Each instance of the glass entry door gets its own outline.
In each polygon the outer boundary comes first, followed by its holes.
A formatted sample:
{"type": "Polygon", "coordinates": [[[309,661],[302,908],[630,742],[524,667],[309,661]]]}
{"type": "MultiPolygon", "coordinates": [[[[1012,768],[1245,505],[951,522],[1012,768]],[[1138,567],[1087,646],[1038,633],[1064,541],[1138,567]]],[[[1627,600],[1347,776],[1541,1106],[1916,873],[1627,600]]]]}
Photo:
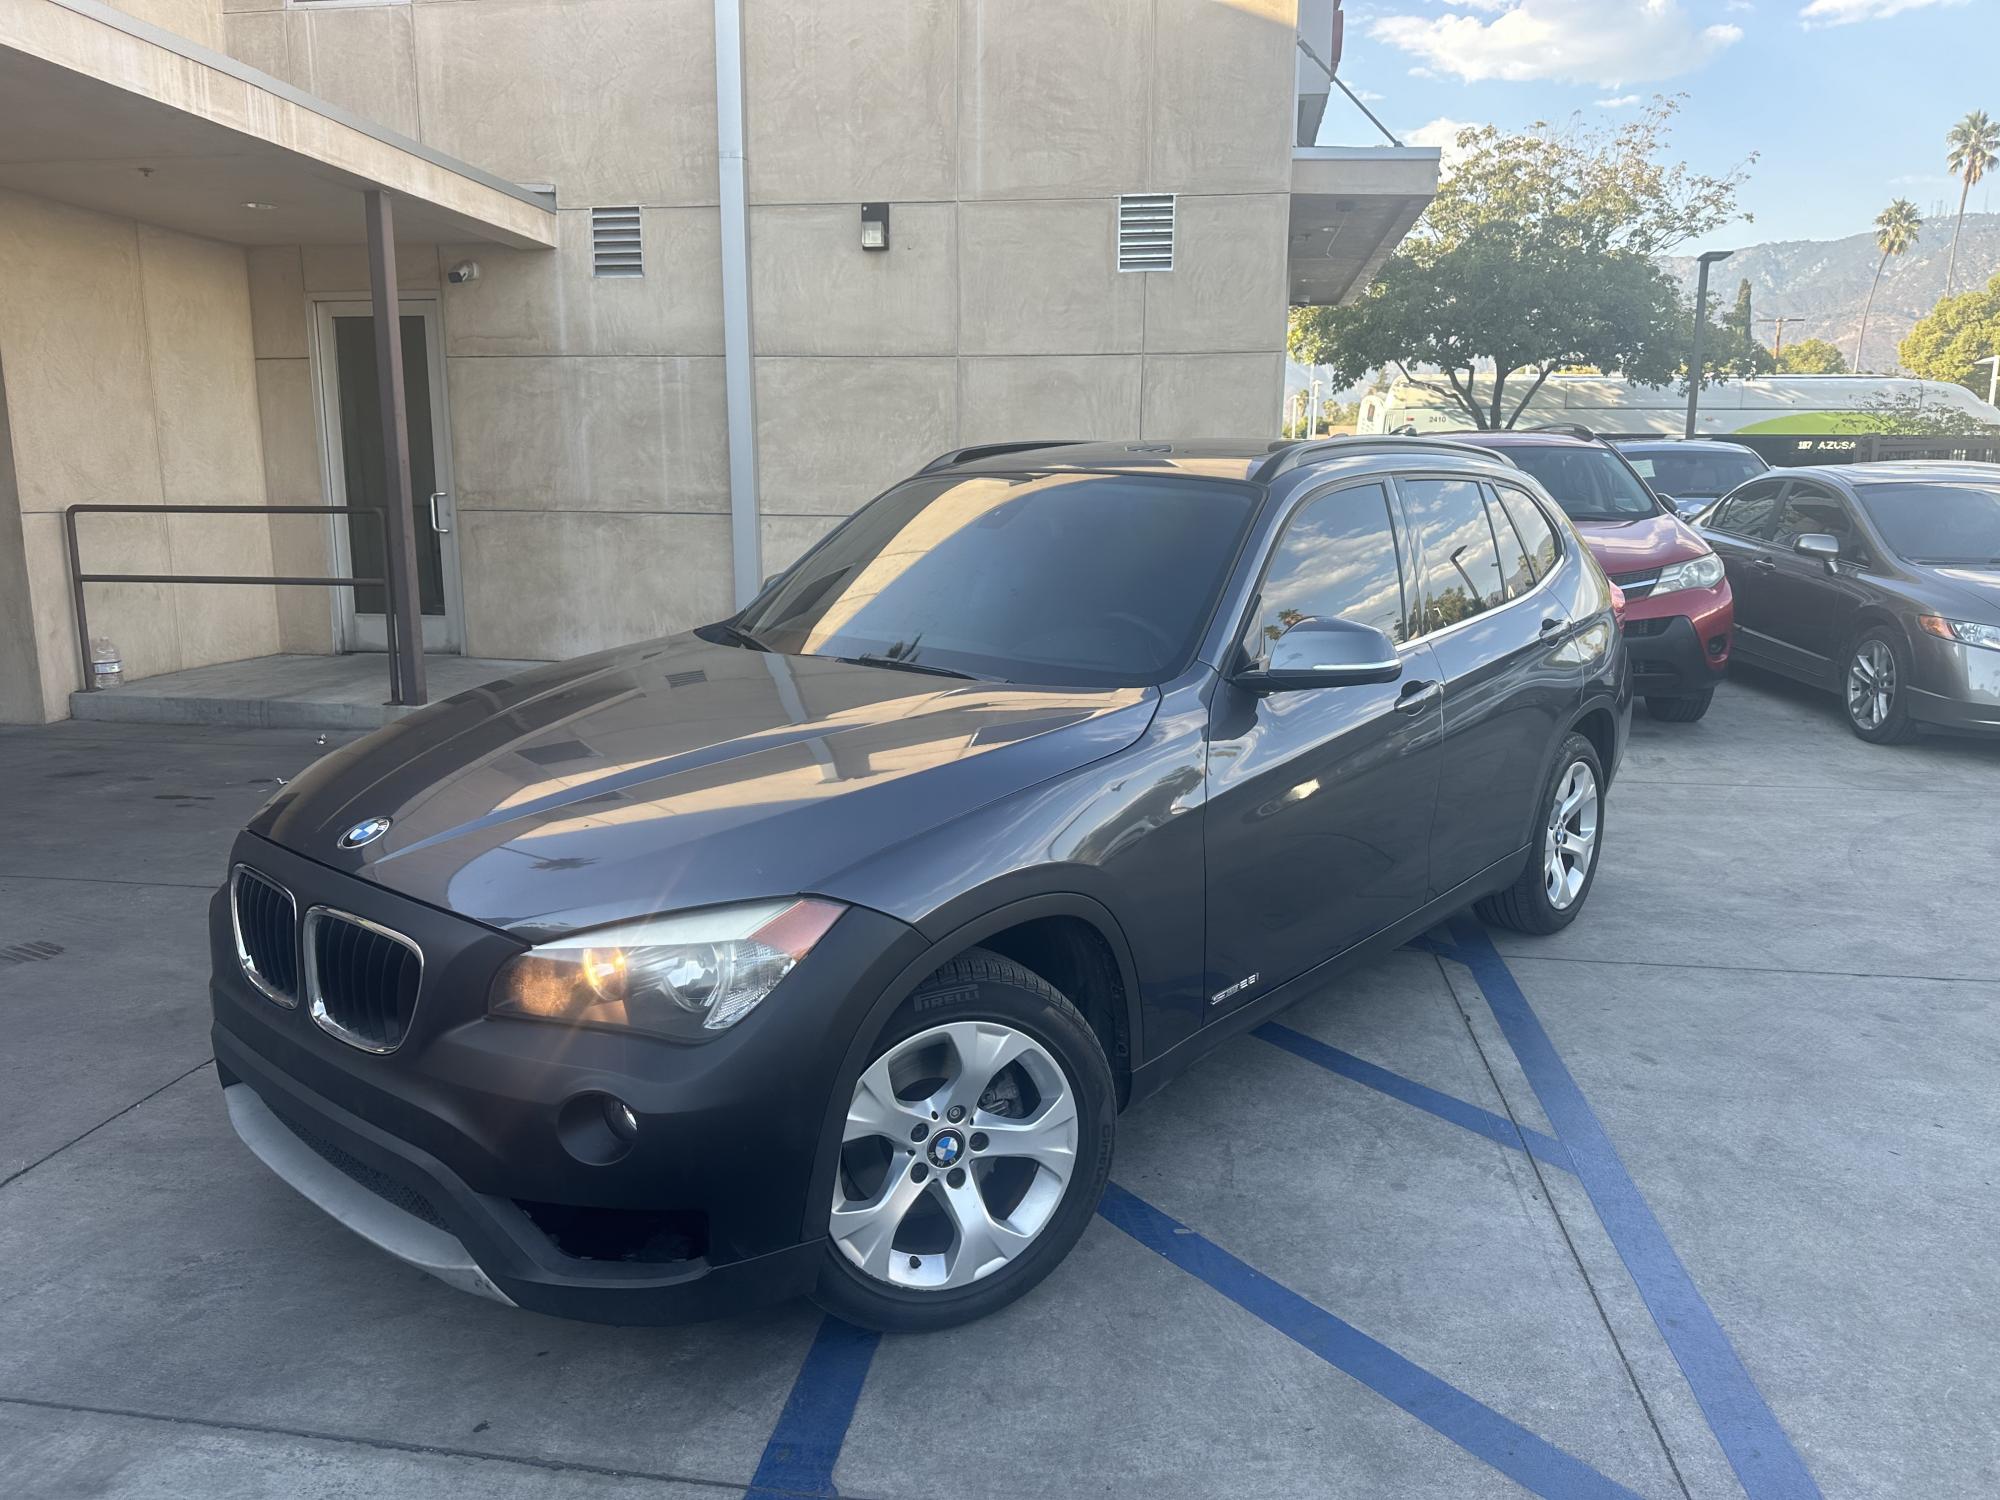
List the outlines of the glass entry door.
{"type": "MultiPolygon", "coordinates": [[[[332,517],[337,568],[350,576],[386,578],[386,500],[374,320],[368,302],[317,303],[317,356],[329,504],[359,507],[360,514],[332,517]]],[[[438,308],[434,301],[404,300],[400,315],[411,476],[411,521],[414,531],[424,650],[453,653],[462,649],[462,600],[449,469],[451,448],[445,419],[443,354],[438,308]]],[[[351,651],[387,651],[386,589],[379,586],[340,591],[342,648],[351,651]]]]}

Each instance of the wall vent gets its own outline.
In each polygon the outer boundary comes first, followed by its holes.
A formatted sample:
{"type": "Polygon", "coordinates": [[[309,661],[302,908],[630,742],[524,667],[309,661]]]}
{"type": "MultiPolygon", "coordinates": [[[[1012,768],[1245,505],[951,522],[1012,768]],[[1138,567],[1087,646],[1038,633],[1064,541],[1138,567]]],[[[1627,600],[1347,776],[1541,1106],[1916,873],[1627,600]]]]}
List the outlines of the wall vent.
{"type": "Polygon", "coordinates": [[[1117,259],[1119,271],[1172,271],[1174,258],[1175,194],[1125,194],[1119,198],[1117,259]]]}
{"type": "Polygon", "coordinates": [[[598,277],[639,277],[644,275],[640,211],[637,207],[596,207],[591,210],[592,254],[593,276],[598,277]]]}

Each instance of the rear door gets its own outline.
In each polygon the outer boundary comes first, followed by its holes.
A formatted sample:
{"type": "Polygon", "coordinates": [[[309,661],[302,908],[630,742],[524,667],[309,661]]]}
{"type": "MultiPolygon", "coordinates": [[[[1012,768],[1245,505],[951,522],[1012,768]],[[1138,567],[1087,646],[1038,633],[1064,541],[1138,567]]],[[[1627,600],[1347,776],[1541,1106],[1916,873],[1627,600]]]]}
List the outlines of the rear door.
{"type": "Polygon", "coordinates": [[[1556,566],[1557,534],[1528,492],[1509,485],[1505,504],[1494,487],[1472,478],[1399,478],[1404,513],[1417,547],[1423,625],[1443,684],[1443,761],[1431,850],[1432,894],[1450,890],[1522,848],[1529,835],[1555,737],[1574,711],[1582,690],[1582,667],[1566,646],[1572,626],[1548,580],[1556,566]],[[1506,504],[1514,505],[1535,535],[1525,541],[1506,504]]]}
{"type": "Polygon", "coordinates": [[[1344,618],[1375,626],[1398,642],[1404,673],[1393,683],[1345,685],[1257,696],[1223,680],[1212,705],[1205,819],[1209,1017],[1221,1016],[1420,908],[1427,900],[1430,840],[1440,769],[1440,693],[1431,648],[1412,640],[1415,606],[1389,491],[1379,480],[1314,492],[1299,503],[1280,531],[1245,622],[1231,669],[1264,656],[1271,643],[1304,618],[1344,618]]]}

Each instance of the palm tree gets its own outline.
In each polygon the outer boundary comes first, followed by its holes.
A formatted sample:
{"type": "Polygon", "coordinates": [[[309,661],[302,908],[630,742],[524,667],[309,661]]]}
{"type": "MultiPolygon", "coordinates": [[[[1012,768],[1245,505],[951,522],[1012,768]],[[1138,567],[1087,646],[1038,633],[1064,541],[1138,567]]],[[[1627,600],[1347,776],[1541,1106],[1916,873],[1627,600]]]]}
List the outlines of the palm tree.
{"type": "Polygon", "coordinates": [[[1862,351],[1875,293],[1888,259],[1905,253],[1918,241],[1922,221],[1916,206],[1907,199],[1897,198],[1875,219],[1876,243],[1882,254],[1866,301],[1857,338],[1854,365],[1857,374],[1863,370],[1862,351]]]}
{"type": "Polygon", "coordinates": [[[1981,181],[1986,172],[2000,162],[2000,124],[1981,111],[1972,111],[1951,128],[1946,138],[1950,149],[1947,163],[1949,171],[1961,179],[1961,198],[1948,258],[1944,295],[1951,296],[1956,253],[1970,188],[1981,181]]]}

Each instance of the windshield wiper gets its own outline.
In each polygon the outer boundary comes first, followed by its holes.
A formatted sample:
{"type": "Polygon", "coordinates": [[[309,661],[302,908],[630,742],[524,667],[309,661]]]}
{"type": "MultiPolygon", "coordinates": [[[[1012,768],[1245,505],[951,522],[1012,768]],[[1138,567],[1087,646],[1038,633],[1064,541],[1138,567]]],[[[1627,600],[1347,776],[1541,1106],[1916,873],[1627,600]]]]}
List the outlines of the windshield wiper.
{"type": "Polygon", "coordinates": [[[769,652],[771,648],[752,633],[731,622],[722,622],[713,627],[719,633],[737,643],[758,651],[769,652]]]}
{"type": "Polygon", "coordinates": [[[929,675],[975,681],[982,680],[970,673],[933,664],[878,654],[866,653],[861,655],[830,658],[848,664],[887,668],[929,675]]]}

